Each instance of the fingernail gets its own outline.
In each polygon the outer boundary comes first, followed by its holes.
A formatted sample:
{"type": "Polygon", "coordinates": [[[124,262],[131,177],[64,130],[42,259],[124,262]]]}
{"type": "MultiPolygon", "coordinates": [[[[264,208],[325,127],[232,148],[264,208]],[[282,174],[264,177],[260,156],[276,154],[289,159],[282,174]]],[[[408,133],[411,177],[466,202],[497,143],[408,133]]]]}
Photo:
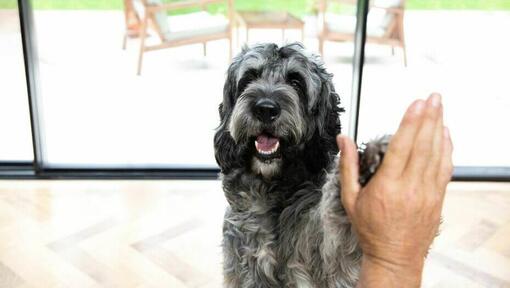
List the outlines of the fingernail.
{"type": "Polygon", "coordinates": [[[412,109],[411,107],[413,113],[418,114],[422,114],[420,113],[424,110],[425,104],[426,103],[422,100],[419,100],[413,105],[412,109]]]}
{"type": "Polygon", "coordinates": [[[441,103],[441,95],[438,93],[433,93],[430,97],[430,102],[433,107],[439,107],[441,103]]]}

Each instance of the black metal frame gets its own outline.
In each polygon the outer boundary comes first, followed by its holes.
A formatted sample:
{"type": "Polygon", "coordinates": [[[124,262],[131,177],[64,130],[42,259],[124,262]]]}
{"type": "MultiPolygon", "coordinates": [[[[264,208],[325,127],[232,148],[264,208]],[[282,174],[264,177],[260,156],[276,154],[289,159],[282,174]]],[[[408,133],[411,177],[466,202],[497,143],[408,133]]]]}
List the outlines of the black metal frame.
{"type": "MultiPolygon", "coordinates": [[[[44,164],[44,136],[40,111],[38,107],[38,68],[36,39],[34,34],[33,13],[30,0],[18,0],[18,7],[20,19],[28,97],[29,102],[34,162],[0,162],[0,179],[205,179],[217,179],[219,169],[215,168],[142,168],[137,169],[125,168],[110,168],[106,169],[88,168],[51,168],[44,164]]],[[[355,48],[353,66],[353,89],[351,111],[350,133],[356,140],[357,138],[364,60],[364,51],[366,39],[366,26],[369,0],[358,0],[357,16],[358,18],[355,35],[355,48]]],[[[510,167],[455,167],[453,181],[510,181],[510,167]]]]}
{"type": "Polygon", "coordinates": [[[351,106],[351,110],[349,128],[349,133],[356,143],[357,142],[359,117],[362,83],[362,79],[364,64],[367,18],[369,7],[369,0],[358,0],[357,11],[357,19],[355,31],[355,37],[354,41],[355,45],[353,59],[353,72],[352,85],[351,106]]]}
{"type": "Polygon", "coordinates": [[[129,180],[142,179],[165,180],[171,179],[194,180],[213,180],[218,179],[219,169],[92,169],[46,169],[36,172],[31,164],[26,166],[12,167],[9,169],[0,169],[0,179],[6,180],[13,179],[22,179],[26,180],[35,179],[52,179],[56,180],[63,179],[71,180],[88,179],[107,180],[112,179],[129,180]]]}
{"type": "Polygon", "coordinates": [[[41,124],[38,106],[38,83],[38,63],[37,50],[32,8],[30,0],[18,0],[18,7],[22,40],[26,81],[27,81],[27,91],[29,103],[29,107],[31,128],[32,142],[34,159],[33,164],[33,168],[36,172],[40,171],[43,164],[42,155],[44,155],[43,150],[40,124],[41,124]]]}

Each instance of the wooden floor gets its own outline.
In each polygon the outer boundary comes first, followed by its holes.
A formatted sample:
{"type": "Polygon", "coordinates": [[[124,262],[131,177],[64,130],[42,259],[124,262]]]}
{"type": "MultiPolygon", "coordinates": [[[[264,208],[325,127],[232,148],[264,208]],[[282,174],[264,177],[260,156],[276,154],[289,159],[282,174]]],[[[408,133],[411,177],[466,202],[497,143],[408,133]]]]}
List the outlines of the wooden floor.
{"type": "MultiPolygon", "coordinates": [[[[221,225],[225,204],[220,185],[218,181],[0,181],[0,287],[48,288],[53,287],[221,287],[221,225]]],[[[437,238],[426,265],[423,287],[510,287],[510,184],[454,183],[450,185],[445,206],[442,234],[437,238]]]]}

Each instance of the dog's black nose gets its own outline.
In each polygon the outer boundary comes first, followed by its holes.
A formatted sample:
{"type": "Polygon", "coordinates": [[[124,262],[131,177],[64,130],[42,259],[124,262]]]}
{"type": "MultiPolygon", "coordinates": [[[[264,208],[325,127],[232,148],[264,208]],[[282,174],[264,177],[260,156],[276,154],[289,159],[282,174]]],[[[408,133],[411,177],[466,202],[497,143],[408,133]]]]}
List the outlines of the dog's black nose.
{"type": "Polygon", "coordinates": [[[258,100],[255,104],[254,109],[254,114],[257,118],[258,119],[263,122],[268,123],[272,122],[277,119],[280,114],[281,110],[280,106],[273,100],[268,98],[263,98],[258,100]]]}

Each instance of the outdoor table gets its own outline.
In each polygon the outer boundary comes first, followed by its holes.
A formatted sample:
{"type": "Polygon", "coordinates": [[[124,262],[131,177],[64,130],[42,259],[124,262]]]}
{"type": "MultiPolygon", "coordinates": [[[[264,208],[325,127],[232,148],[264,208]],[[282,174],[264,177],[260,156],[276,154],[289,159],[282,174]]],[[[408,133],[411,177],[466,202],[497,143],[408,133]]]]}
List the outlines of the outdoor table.
{"type": "MultiPolygon", "coordinates": [[[[246,42],[249,42],[249,29],[282,29],[282,43],[285,38],[285,29],[299,29],[301,32],[301,42],[303,42],[304,36],[304,21],[287,12],[281,11],[237,11],[235,17],[238,28],[243,25],[246,29],[246,42]]],[[[239,41],[239,29],[237,29],[237,41],[239,41]]]]}

